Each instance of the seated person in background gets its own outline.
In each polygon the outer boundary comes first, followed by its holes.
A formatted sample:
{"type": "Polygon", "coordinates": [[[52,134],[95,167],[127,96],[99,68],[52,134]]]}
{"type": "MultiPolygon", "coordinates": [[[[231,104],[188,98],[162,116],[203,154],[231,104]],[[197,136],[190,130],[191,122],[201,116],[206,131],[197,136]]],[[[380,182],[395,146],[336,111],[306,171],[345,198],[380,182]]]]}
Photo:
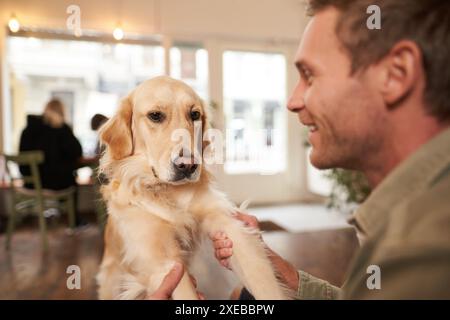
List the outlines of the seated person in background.
{"type": "MultiPolygon", "coordinates": [[[[94,131],[98,131],[103,124],[108,121],[109,118],[105,116],[102,114],[95,114],[91,119],[91,129],[94,131]]],[[[103,150],[102,149],[99,143],[100,142],[97,142],[95,151],[95,155],[99,158],[103,150]]]]}
{"type": "MultiPolygon", "coordinates": [[[[44,152],[44,162],[39,167],[42,185],[43,189],[60,190],[70,187],[76,187],[76,170],[79,166],[79,162],[82,156],[82,147],[70,128],[64,121],[64,107],[60,100],[52,99],[46,105],[42,116],[28,115],[27,124],[21,135],[19,151],[25,151],[40,150],[44,152]]],[[[75,191],[75,200],[76,226],[83,224],[77,211],[77,191],[75,191]]],[[[29,168],[21,166],[20,171],[24,174],[28,174],[29,168]]],[[[24,187],[32,188],[31,184],[24,187]]]]}
{"type": "MultiPolygon", "coordinates": [[[[79,159],[79,165],[80,167],[85,166],[91,167],[92,170],[95,170],[98,166],[98,162],[99,162],[102,151],[103,151],[97,138],[97,141],[93,156],[89,157],[84,157],[79,159]]],[[[98,131],[99,129],[109,118],[101,114],[95,114],[91,119],[91,129],[94,131],[98,131]]],[[[94,175],[95,177],[95,172],[94,175]]]]}
{"type": "MultiPolygon", "coordinates": [[[[90,180],[91,183],[96,181],[101,184],[106,183],[106,177],[102,172],[99,176],[97,170],[99,162],[103,149],[97,137],[97,140],[95,148],[94,153],[91,157],[85,157],[80,160],[80,166],[87,166],[91,168],[92,172],[90,180]]],[[[91,119],[90,125],[92,130],[97,132],[100,128],[109,118],[101,114],[95,114],[91,119]]]]}

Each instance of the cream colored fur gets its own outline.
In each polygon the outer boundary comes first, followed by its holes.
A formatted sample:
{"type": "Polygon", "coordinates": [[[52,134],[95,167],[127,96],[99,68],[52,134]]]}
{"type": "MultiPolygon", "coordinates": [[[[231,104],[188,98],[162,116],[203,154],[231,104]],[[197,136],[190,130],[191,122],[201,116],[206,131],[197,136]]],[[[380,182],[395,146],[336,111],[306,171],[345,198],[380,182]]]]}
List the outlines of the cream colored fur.
{"type": "Polygon", "coordinates": [[[287,299],[286,291],[278,281],[265,249],[256,232],[244,227],[242,223],[232,217],[236,209],[230,201],[213,186],[210,172],[201,164],[191,178],[180,181],[172,181],[173,174],[170,150],[177,146],[170,138],[172,129],[183,128],[193,132],[193,125],[189,118],[190,110],[200,111],[203,129],[207,128],[206,110],[201,101],[191,88],[179,81],[166,77],[159,77],[144,82],[125,99],[116,115],[103,126],[100,135],[107,148],[101,160],[100,171],[108,177],[109,183],[102,187],[102,194],[108,205],[108,218],[105,234],[105,250],[98,278],[100,299],[141,299],[150,295],[157,289],[175,261],[182,262],[186,267],[185,275],[173,294],[173,299],[197,299],[196,291],[188,276],[190,259],[202,235],[223,231],[232,239],[234,253],[231,260],[232,268],[239,278],[257,299],[287,299]],[[148,119],[148,113],[157,109],[167,115],[163,123],[154,123],[148,119]]]}

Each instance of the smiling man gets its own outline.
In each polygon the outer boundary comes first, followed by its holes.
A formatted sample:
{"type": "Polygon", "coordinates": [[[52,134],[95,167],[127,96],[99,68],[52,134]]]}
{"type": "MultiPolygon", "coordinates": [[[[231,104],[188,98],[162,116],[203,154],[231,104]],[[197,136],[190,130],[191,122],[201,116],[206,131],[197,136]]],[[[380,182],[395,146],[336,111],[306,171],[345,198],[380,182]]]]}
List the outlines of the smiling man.
{"type": "MultiPolygon", "coordinates": [[[[361,241],[361,247],[354,260],[343,288],[337,288],[302,271],[295,270],[292,265],[274,253],[271,258],[287,285],[298,292],[298,299],[330,299],[334,298],[361,299],[450,298],[450,44],[450,1],[444,0],[309,0],[309,11],[312,17],[305,31],[297,53],[296,66],[300,74],[300,79],[288,103],[289,110],[298,114],[299,121],[310,128],[309,139],[312,146],[311,163],[319,169],[340,168],[359,170],[365,174],[374,190],[366,202],[357,209],[351,220],[361,241]],[[369,5],[378,5],[381,10],[381,30],[369,30],[366,26],[369,5]],[[379,271],[379,286],[368,285],[372,270],[379,271]]],[[[217,257],[225,267],[232,252],[232,242],[224,235],[218,234],[213,237],[217,257]]],[[[257,226],[256,220],[244,215],[238,217],[253,226],[257,226]]]]}

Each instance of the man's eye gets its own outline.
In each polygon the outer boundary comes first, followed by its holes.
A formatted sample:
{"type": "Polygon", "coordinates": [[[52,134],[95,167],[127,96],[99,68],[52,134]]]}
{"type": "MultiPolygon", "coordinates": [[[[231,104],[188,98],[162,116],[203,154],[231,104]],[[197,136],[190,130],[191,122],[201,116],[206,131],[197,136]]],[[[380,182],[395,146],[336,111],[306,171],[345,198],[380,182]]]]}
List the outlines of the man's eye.
{"type": "Polygon", "coordinates": [[[304,78],[307,84],[310,85],[312,84],[313,76],[309,71],[305,71],[304,74],[303,72],[304,78]]]}
{"type": "Polygon", "coordinates": [[[300,67],[299,72],[300,70],[301,78],[304,80],[308,86],[312,85],[312,80],[313,82],[314,77],[312,73],[309,69],[304,67],[300,67]]]}
{"type": "Polygon", "coordinates": [[[199,111],[191,111],[190,116],[193,121],[195,121],[199,119],[200,119],[201,114],[200,113],[199,111]]]}
{"type": "Polygon", "coordinates": [[[159,123],[163,121],[165,117],[163,113],[161,112],[149,112],[147,116],[150,120],[156,123],[159,123]]]}

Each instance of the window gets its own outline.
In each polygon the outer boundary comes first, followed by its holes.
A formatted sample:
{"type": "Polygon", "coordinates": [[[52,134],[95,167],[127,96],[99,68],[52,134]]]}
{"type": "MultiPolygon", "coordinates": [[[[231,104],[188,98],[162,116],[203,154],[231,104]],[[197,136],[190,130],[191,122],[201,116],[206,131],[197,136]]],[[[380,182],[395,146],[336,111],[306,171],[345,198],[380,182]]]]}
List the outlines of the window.
{"type": "Polygon", "coordinates": [[[209,97],[208,92],[208,55],[206,50],[200,47],[185,45],[176,45],[170,49],[170,67],[172,77],[182,80],[192,87],[203,100],[208,101],[209,97]]]}
{"type": "Polygon", "coordinates": [[[235,51],[225,51],[223,58],[224,94],[224,107],[226,126],[226,154],[225,171],[230,174],[251,173],[274,174],[285,170],[286,164],[286,113],[284,108],[286,96],[286,65],[285,58],[282,54],[235,51]]]}
{"type": "Polygon", "coordinates": [[[90,129],[90,118],[97,113],[101,113],[107,116],[113,115],[120,99],[142,81],[155,76],[164,74],[164,49],[158,45],[111,44],[89,41],[64,40],[17,37],[9,37],[7,44],[7,60],[11,82],[12,122],[13,138],[7,140],[6,150],[17,151],[20,134],[26,124],[26,114],[41,114],[46,102],[53,97],[58,97],[65,103],[66,111],[66,120],[73,128],[75,134],[81,142],[85,155],[89,156],[94,152],[97,141],[97,134],[90,129]]]}

